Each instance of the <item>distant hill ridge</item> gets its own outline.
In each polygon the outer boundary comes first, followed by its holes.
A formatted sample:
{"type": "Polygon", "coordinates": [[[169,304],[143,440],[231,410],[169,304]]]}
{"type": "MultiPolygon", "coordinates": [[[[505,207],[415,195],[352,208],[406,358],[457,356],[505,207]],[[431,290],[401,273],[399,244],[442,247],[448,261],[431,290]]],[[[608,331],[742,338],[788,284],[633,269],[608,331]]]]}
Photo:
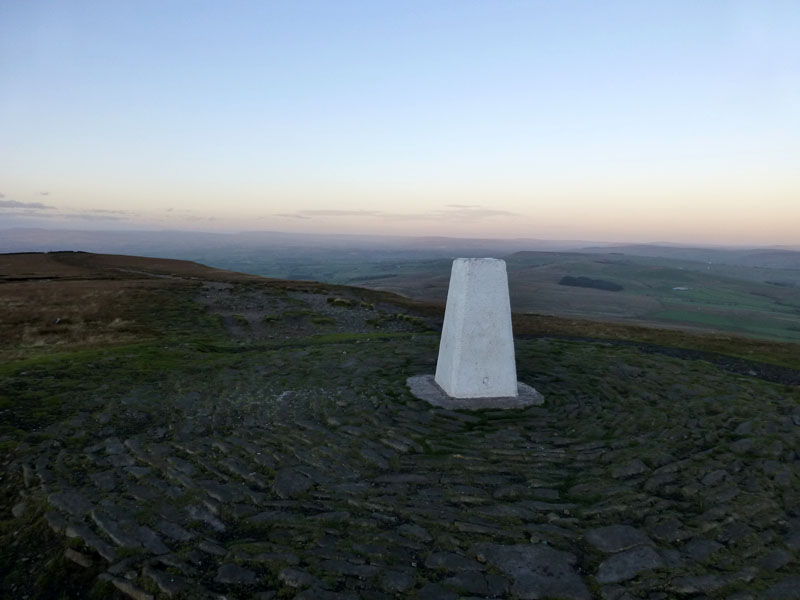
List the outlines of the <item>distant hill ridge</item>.
{"type": "Polygon", "coordinates": [[[134,279],[144,277],[178,277],[192,279],[207,277],[243,280],[259,279],[261,277],[218,269],[189,261],[173,259],[110,254],[98,254],[81,251],[56,251],[52,252],[25,252],[0,254],[0,281],[33,278],[73,279],[77,278],[92,279],[134,279]]]}
{"type": "Polygon", "coordinates": [[[800,269],[800,251],[792,248],[714,248],[671,246],[640,244],[628,245],[593,247],[583,247],[578,252],[585,253],[622,254],[649,257],[667,258],[755,267],[800,269]]]}

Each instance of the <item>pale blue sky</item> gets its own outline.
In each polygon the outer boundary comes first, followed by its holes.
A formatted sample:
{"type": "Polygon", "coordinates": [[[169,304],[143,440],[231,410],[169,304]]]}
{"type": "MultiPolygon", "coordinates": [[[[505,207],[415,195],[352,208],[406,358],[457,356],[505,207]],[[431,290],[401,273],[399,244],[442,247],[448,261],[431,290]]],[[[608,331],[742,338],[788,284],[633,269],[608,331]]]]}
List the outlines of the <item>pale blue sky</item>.
{"type": "Polygon", "coordinates": [[[464,236],[800,244],[800,2],[397,1],[255,2],[144,1],[116,2],[4,1],[0,7],[0,226],[167,228],[438,234],[464,236]]]}

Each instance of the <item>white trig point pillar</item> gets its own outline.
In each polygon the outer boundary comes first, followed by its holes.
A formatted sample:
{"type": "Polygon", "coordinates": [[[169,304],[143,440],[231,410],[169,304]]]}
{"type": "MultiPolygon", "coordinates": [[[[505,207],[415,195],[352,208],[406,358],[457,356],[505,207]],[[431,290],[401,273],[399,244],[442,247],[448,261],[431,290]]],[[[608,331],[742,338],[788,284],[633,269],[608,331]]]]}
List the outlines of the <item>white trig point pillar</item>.
{"type": "Polygon", "coordinates": [[[407,382],[413,395],[436,406],[453,409],[514,408],[543,404],[544,399],[534,388],[517,381],[514,346],[506,265],[503,260],[488,258],[458,258],[453,263],[435,376],[425,375],[410,377],[407,382]]]}
{"type": "Polygon", "coordinates": [[[518,395],[514,347],[506,265],[503,260],[488,258],[458,258],[453,263],[435,377],[435,382],[450,396],[457,398],[513,397],[518,395]]]}

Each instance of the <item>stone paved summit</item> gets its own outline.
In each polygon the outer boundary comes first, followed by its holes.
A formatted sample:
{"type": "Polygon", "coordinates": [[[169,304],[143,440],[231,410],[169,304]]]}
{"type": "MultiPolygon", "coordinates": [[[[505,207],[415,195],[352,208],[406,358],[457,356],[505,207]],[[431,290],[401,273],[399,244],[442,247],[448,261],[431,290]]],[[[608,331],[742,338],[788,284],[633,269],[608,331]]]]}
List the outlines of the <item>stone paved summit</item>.
{"type": "Polygon", "coordinates": [[[662,356],[630,346],[543,336],[515,340],[517,376],[543,392],[547,404],[514,409],[453,410],[430,406],[405,388],[406,377],[434,372],[439,342],[436,318],[388,296],[368,297],[353,289],[206,278],[188,300],[219,320],[229,338],[174,337],[161,343],[102,348],[3,366],[2,394],[16,402],[54,398],[40,428],[15,404],[18,434],[5,428],[2,442],[16,444],[3,468],[2,593],[5,597],[230,598],[383,599],[538,598],[630,600],[684,598],[779,599],[800,597],[800,487],[798,483],[800,407],[799,389],[726,372],[707,362],[662,356]]]}

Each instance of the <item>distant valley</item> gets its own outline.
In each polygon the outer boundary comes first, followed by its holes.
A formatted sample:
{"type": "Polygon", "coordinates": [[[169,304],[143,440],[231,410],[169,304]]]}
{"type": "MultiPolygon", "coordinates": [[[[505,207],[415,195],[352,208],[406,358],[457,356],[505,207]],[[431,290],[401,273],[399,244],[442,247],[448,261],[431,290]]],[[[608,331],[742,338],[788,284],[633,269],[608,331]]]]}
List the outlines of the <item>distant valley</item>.
{"type": "Polygon", "coordinates": [[[665,244],[604,245],[588,241],[509,240],[288,234],[275,232],[224,234],[180,232],[91,232],[19,229],[1,232],[0,252],[64,250],[82,250],[192,260],[218,268],[276,278],[354,285],[441,303],[445,302],[452,258],[460,256],[496,256],[507,260],[513,311],[518,312],[733,333],[773,340],[800,341],[800,251],[794,247],[756,248],[689,247],[665,244]],[[618,291],[559,283],[566,278],[583,278],[621,287],[618,291]]]}
{"type": "MultiPolygon", "coordinates": [[[[519,252],[505,257],[508,265],[512,310],[522,312],[695,328],[705,330],[734,332],[740,334],[790,341],[800,340],[800,268],[749,266],[617,253],[559,252],[519,252]],[[564,280],[580,278],[595,282],[594,286],[564,285],[564,280]]],[[[442,301],[446,296],[449,274],[449,261],[441,260],[407,266],[397,265],[395,274],[350,281],[354,284],[400,293],[415,298],[442,301]]],[[[800,253],[790,253],[800,266],[800,253]]],[[[745,259],[754,260],[751,254],[744,254],[745,259]]]]}

